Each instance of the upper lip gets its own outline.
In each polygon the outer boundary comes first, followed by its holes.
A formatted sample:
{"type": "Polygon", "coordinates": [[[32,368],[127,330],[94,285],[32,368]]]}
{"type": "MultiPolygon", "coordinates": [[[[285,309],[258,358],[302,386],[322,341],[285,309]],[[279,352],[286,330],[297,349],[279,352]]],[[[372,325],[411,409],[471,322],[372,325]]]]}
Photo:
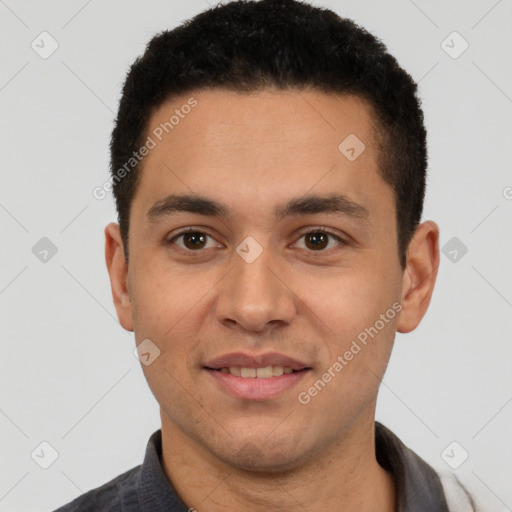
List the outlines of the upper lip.
{"type": "Polygon", "coordinates": [[[221,355],[205,363],[205,367],[211,369],[219,369],[229,367],[235,367],[258,368],[269,366],[281,366],[287,368],[291,368],[294,370],[300,370],[310,368],[308,365],[296,359],[274,352],[257,355],[252,355],[240,352],[221,355]]]}

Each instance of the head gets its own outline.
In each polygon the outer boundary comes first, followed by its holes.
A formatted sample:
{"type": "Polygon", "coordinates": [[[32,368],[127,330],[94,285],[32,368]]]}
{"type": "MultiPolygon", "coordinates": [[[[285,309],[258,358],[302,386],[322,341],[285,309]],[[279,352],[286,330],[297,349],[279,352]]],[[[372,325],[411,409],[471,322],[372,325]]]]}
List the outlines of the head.
{"type": "MultiPolygon", "coordinates": [[[[143,370],[161,407],[162,419],[222,461],[268,470],[285,469],[311,458],[358,422],[372,418],[379,384],[388,362],[396,331],[407,332],[415,328],[428,308],[438,265],[438,232],[434,222],[420,223],[425,188],[426,136],[415,83],[373,35],[335,13],[291,0],[230,3],[208,10],[177,28],[155,36],[128,72],[111,143],[111,170],[119,223],[106,227],[106,255],[116,307],[122,326],[135,332],[137,344],[148,338],[161,354],[143,370]],[[296,360],[296,385],[248,400],[225,390],[217,374],[226,354],[241,353],[261,358],[261,367],[282,356],[296,360]],[[247,445],[273,448],[262,457],[239,458],[247,445]]],[[[248,361],[226,364],[236,367],[251,366],[248,361]]]]}
{"type": "MultiPolygon", "coordinates": [[[[313,89],[321,92],[356,96],[365,100],[372,113],[375,141],[379,149],[379,171],[381,178],[394,189],[397,236],[397,250],[403,267],[408,245],[422,215],[427,166],[426,135],[416,84],[379,40],[350,20],[341,18],[331,11],[290,0],[264,0],[257,2],[233,2],[209,10],[171,31],[164,31],[150,41],[144,54],[132,65],[125,82],[116,123],[111,142],[111,169],[114,195],[127,259],[129,252],[130,207],[139,182],[144,161],[133,157],[147,142],[147,135],[158,141],[158,136],[151,133],[149,122],[151,116],[165,101],[196,89],[226,89],[237,92],[256,92],[270,87],[285,90],[313,89]]],[[[168,134],[165,130],[159,136],[168,134]]]]}

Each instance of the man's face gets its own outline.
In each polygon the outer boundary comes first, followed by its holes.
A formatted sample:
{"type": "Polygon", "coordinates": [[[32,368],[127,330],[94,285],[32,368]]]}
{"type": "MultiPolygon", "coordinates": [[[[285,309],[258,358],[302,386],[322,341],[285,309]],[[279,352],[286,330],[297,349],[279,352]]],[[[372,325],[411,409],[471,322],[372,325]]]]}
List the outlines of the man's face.
{"type": "Polygon", "coordinates": [[[147,338],[159,348],[160,356],[142,369],[161,408],[163,431],[177,428],[210,455],[232,465],[272,471],[300,465],[373,417],[378,387],[390,355],[399,316],[388,312],[401,301],[403,274],[398,257],[394,194],[378,173],[378,152],[372,131],[373,121],[366,103],[359,98],[314,92],[270,91],[252,94],[203,90],[165,103],[151,117],[148,134],[165,122],[193,96],[198,104],[171,129],[147,155],[131,210],[127,284],[131,304],[119,315],[124,327],[135,331],[137,345],[147,338]],[[204,202],[202,211],[194,201],[166,207],[162,201],[168,196],[197,196],[223,206],[219,211],[204,202]],[[336,201],[321,201],[334,195],[343,196],[336,201]],[[194,233],[179,236],[190,227],[194,233]]]}

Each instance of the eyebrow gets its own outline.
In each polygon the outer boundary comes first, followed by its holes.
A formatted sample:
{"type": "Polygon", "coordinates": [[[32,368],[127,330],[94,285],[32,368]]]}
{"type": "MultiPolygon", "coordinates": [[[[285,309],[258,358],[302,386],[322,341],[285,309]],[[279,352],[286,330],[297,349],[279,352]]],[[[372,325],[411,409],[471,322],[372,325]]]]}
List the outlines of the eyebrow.
{"type": "MultiPolygon", "coordinates": [[[[332,194],[328,195],[308,195],[290,199],[285,204],[279,205],[273,210],[277,220],[281,220],[286,217],[322,213],[331,213],[341,215],[360,220],[368,220],[369,212],[365,207],[348,199],[344,194],[332,194]]],[[[155,222],[162,218],[181,212],[188,212],[206,216],[219,217],[227,217],[232,213],[230,209],[225,203],[197,195],[179,195],[171,194],[153,204],[147,213],[147,217],[150,222],[155,222]]]]}
{"type": "Polygon", "coordinates": [[[293,198],[283,205],[276,207],[274,214],[279,221],[288,216],[313,214],[322,213],[330,213],[342,215],[352,218],[366,221],[369,217],[369,211],[363,206],[348,199],[345,195],[339,194],[332,194],[327,196],[309,195],[293,198]]]}
{"type": "Polygon", "coordinates": [[[147,215],[149,221],[154,222],[164,217],[181,212],[188,212],[208,216],[228,216],[229,209],[225,204],[201,196],[193,195],[169,195],[158,201],[148,210],[147,215]]]}

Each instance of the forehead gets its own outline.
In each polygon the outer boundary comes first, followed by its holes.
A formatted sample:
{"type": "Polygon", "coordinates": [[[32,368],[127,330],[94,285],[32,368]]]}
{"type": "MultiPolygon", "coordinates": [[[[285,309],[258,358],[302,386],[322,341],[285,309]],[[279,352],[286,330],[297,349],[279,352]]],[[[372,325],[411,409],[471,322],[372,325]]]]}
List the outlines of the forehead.
{"type": "Polygon", "coordinates": [[[375,127],[371,109],[366,101],[359,97],[351,95],[328,94],[314,90],[307,91],[266,89],[256,93],[242,93],[219,89],[194,91],[166,101],[154,112],[149,121],[146,135],[152,139],[154,146],[143,161],[139,191],[143,196],[154,200],[176,190],[218,196],[228,200],[251,201],[255,204],[264,197],[282,203],[287,196],[299,196],[313,189],[318,193],[340,192],[364,202],[369,193],[389,193],[378,171],[378,152],[375,136],[375,127]]]}
{"type": "MultiPolygon", "coordinates": [[[[151,115],[147,132],[170,149],[175,143],[185,150],[187,145],[194,145],[195,152],[203,150],[210,153],[218,148],[219,152],[228,144],[247,150],[260,144],[297,146],[304,142],[321,145],[326,151],[338,149],[336,142],[340,142],[349,134],[356,135],[368,147],[374,145],[374,122],[370,105],[362,98],[356,95],[325,93],[315,90],[281,90],[268,88],[258,92],[244,93],[221,89],[202,89],[166,101],[151,115]]],[[[278,150],[283,153],[284,148],[278,150]]]]}

